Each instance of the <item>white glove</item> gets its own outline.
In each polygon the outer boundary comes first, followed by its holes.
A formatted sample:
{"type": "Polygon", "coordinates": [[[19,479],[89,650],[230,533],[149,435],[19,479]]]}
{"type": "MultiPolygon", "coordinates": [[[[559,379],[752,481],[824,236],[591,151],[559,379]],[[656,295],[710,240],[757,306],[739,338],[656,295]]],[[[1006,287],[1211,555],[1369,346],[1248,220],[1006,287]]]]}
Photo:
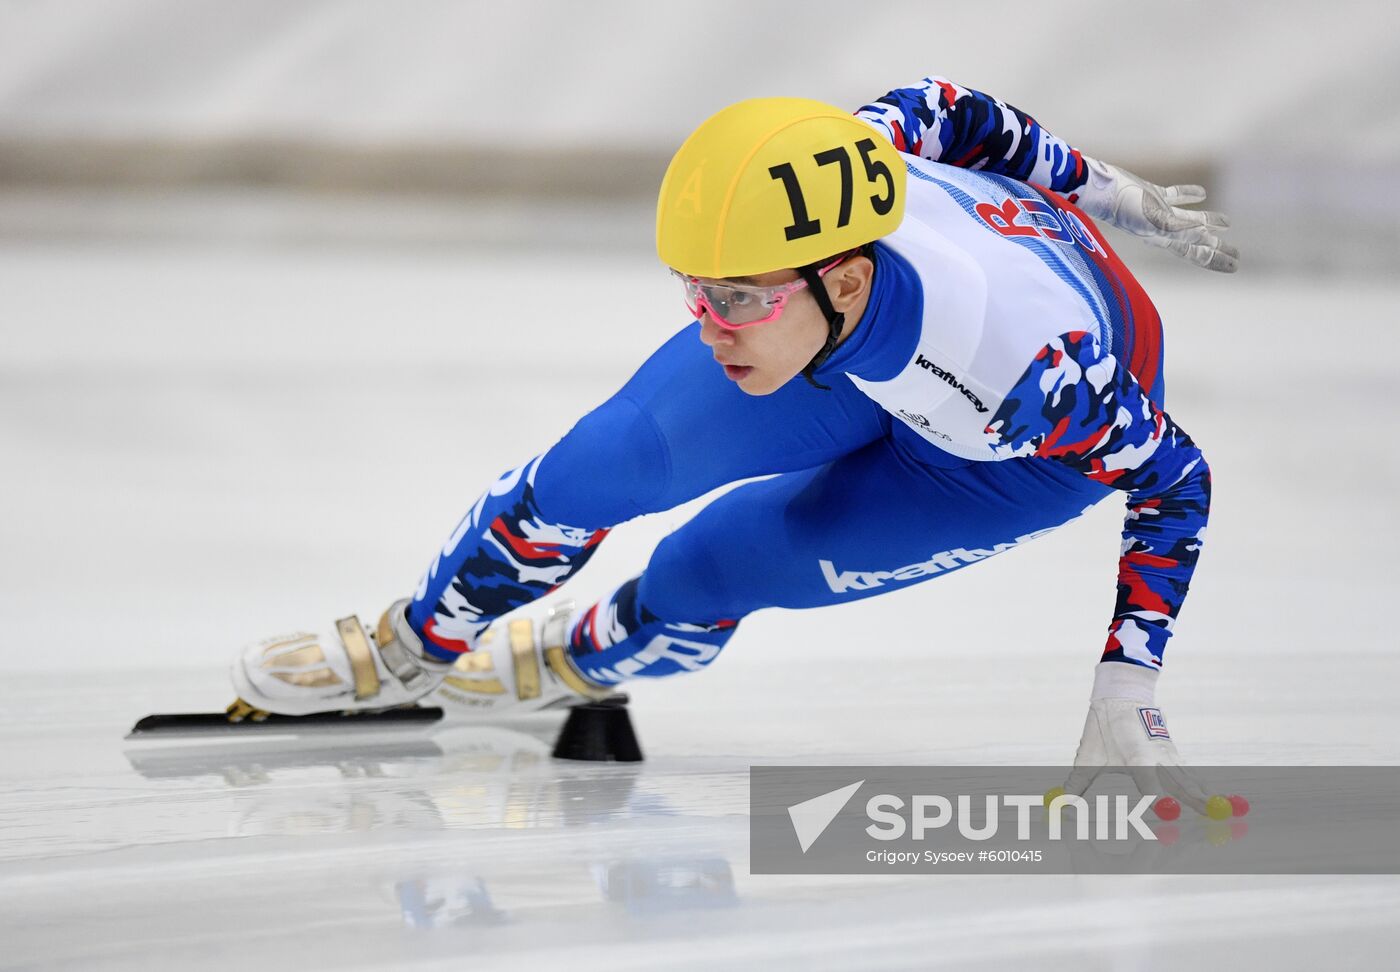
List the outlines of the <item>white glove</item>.
{"type": "Polygon", "coordinates": [[[1225,214],[1210,211],[1180,208],[1184,205],[1202,202],[1206,197],[1204,187],[1194,185],[1158,186],[1116,166],[1085,157],[1089,175],[1085,185],[1079,191],[1079,205],[1092,218],[1107,221],[1152,245],[1166,248],[1191,262],[1210,270],[1231,273],[1237,270],[1239,251],[1222,240],[1217,233],[1230,225],[1225,214]]]}
{"type": "Polygon", "coordinates": [[[1083,795],[1105,766],[1131,767],[1131,775],[1141,795],[1165,794],[1205,815],[1208,796],[1183,766],[1159,710],[1153,700],[1158,672],[1135,664],[1122,662],[1102,662],[1097,665],[1090,707],[1070,776],[1063,787],[1067,794],[1083,795]]]}

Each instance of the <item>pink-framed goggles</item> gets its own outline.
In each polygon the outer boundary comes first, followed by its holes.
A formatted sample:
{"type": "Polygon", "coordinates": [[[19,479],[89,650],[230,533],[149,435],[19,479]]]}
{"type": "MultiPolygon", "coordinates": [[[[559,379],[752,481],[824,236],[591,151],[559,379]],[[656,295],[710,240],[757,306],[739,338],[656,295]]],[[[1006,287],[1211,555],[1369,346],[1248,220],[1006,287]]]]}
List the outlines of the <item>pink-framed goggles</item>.
{"type": "MultiPolygon", "coordinates": [[[[684,285],[686,306],[698,320],[705,310],[719,326],[728,330],[736,330],[771,322],[781,315],[788,299],[808,285],[804,278],[784,284],[768,287],[734,284],[707,283],[672,269],[671,273],[684,285]]],[[[849,254],[845,252],[817,271],[819,278],[841,263],[849,254]]]]}

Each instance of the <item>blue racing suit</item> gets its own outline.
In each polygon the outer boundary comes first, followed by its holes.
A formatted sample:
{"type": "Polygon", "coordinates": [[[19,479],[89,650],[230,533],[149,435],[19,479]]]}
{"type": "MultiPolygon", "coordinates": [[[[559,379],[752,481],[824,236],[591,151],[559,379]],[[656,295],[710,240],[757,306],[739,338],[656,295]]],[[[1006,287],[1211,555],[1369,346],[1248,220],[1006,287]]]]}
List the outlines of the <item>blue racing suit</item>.
{"type": "Polygon", "coordinates": [[[724,375],[691,322],[664,344],[614,396],[584,417],[550,450],[502,476],[473,506],[425,574],[408,612],[432,656],[453,659],[498,617],[556,589],[583,566],[612,526],[646,513],[665,510],[738,480],[769,476],[728,491],[658,545],[645,570],[575,617],[568,639],[579,670],[599,684],[698,669],[714,658],[748,613],[764,607],[813,608],[868,597],[960,569],[1059,527],[1118,489],[1128,496],[1116,600],[1103,658],[1158,669],[1199,553],[1209,507],[1209,470],[1197,446],[1163,410],[1162,324],[1149,299],[1088,219],[1066,197],[1085,180],[1082,157],[1018,111],[939,78],[897,91],[858,112],[908,154],[907,211],[900,229],[875,245],[872,295],[858,325],[815,374],[828,391],[795,379],[769,396],[750,397],[724,375]]]}

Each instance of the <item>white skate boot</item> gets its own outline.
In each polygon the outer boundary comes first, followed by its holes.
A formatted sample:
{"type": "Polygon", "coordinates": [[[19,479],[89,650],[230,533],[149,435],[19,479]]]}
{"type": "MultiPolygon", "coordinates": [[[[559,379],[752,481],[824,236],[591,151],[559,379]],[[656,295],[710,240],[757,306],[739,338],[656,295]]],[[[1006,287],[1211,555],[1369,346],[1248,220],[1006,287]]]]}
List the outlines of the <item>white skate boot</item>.
{"type": "Polygon", "coordinates": [[[483,716],[511,715],[573,705],[606,698],[614,694],[614,687],[595,683],[583,676],[573,662],[565,643],[574,604],[568,600],[554,606],[543,621],[537,638],[534,622],[526,618],[496,623],[480,636],[474,650],[460,657],[442,682],[436,696],[483,716]]]}
{"type": "Polygon", "coordinates": [[[296,633],[266,639],[244,649],[232,666],[232,680],[239,697],[228,712],[231,721],[263,718],[268,713],[297,716],[325,712],[366,712],[410,704],[431,692],[451,670],[451,664],[423,658],[421,643],[406,621],[407,598],[391,605],[372,632],[354,616],[339,619],[329,634],[296,633]]]}

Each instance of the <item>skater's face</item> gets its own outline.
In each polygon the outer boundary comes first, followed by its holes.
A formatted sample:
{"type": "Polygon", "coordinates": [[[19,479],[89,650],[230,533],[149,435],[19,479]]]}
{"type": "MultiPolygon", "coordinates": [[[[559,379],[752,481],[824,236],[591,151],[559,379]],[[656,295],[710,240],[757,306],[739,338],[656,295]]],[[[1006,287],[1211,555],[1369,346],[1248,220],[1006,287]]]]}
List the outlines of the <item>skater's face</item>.
{"type": "MultiPolygon", "coordinates": [[[[748,394],[758,396],[770,394],[797,376],[826,343],[829,326],[815,298],[805,287],[787,300],[780,315],[768,322],[735,330],[721,327],[702,304],[700,308],[701,341],[712,350],[716,361],[724,368],[726,376],[748,394]]],[[[829,271],[822,280],[835,310],[846,315],[841,341],[854,330],[867,303],[874,266],[865,256],[853,256],[829,271]]],[[[767,287],[784,285],[800,279],[798,271],[787,269],[754,276],[716,280],[705,278],[701,282],[767,287]]]]}

